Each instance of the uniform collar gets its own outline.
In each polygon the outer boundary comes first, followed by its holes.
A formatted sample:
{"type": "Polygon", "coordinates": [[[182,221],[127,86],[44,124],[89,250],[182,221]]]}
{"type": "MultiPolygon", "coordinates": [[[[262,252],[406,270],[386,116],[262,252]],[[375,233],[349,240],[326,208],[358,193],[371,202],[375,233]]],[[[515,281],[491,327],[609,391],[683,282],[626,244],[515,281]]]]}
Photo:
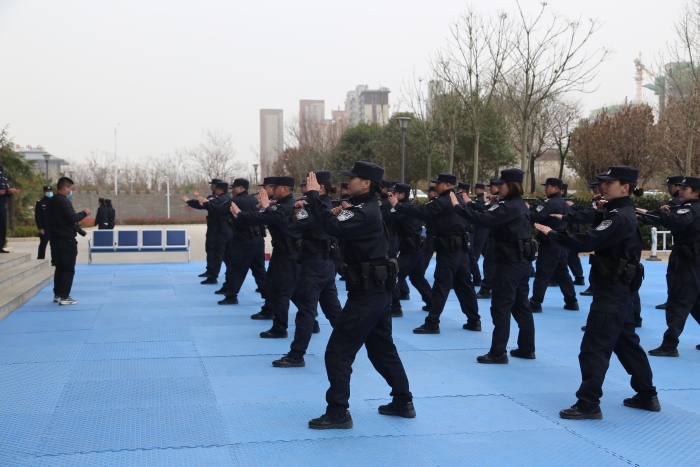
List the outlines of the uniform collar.
{"type": "Polygon", "coordinates": [[[449,196],[450,193],[454,193],[454,189],[449,189],[445,190],[441,193],[438,196],[438,197],[443,196],[449,196]]]}
{"type": "Polygon", "coordinates": [[[350,203],[354,205],[358,205],[362,203],[366,203],[377,199],[375,195],[372,193],[368,192],[363,194],[352,197],[349,199],[350,203]]]}
{"type": "Polygon", "coordinates": [[[278,203],[283,202],[293,197],[293,194],[289,194],[281,198],[276,200],[277,202],[278,203]]]}
{"type": "Polygon", "coordinates": [[[246,190],[242,192],[235,196],[248,195],[248,191],[246,190]]]}
{"type": "Polygon", "coordinates": [[[626,197],[617,198],[609,201],[605,204],[605,208],[608,212],[612,210],[630,206],[634,206],[632,201],[629,196],[624,196],[626,197]]]}
{"type": "Polygon", "coordinates": [[[559,193],[553,193],[551,196],[547,196],[547,199],[551,199],[559,197],[560,199],[561,197],[561,192],[557,192],[559,193]]]}

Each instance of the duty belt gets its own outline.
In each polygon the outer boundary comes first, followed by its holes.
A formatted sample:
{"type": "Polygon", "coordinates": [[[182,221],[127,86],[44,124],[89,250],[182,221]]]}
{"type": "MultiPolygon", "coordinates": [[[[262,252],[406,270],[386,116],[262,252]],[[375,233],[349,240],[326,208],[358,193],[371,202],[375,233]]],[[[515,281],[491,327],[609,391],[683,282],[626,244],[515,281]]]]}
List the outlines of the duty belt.
{"type": "Polygon", "coordinates": [[[273,248],[288,252],[294,250],[298,250],[300,246],[301,241],[300,239],[296,239],[289,237],[282,239],[273,239],[271,243],[273,248]]]}
{"type": "Polygon", "coordinates": [[[301,242],[301,249],[308,252],[313,255],[319,253],[323,254],[324,259],[328,259],[331,249],[332,239],[322,240],[303,239],[301,242]]]}

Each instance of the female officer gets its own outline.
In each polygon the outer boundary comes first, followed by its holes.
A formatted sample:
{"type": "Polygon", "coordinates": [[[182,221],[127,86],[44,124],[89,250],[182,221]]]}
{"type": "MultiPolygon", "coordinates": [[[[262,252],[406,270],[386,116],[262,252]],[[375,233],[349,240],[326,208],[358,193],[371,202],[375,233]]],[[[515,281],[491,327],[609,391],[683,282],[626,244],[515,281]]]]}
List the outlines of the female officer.
{"type": "Polygon", "coordinates": [[[656,390],[652,382],[652,373],[647,356],[639,344],[633,320],[633,292],[639,289],[642,270],[639,264],[642,247],[642,241],[630,193],[640,196],[644,190],[635,189],[639,170],[626,166],[614,166],[604,175],[598,176],[602,183],[605,201],[600,200],[597,206],[598,213],[594,228],[586,232],[573,235],[554,231],[540,224],[535,224],[536,228],[552,240],[577,252],[595,251],[590,260],[592,270],[590,278],[594,293],[580,350],[579,359],[583,381],[576,394],[578,401],[571,408],[560,411],[560,417],[568,419],[601,419],[600,400],[603,382],[613,350],[631,378],[631,386],[638,394],[623,401],[625,406],[653,411],[661,410],[656,390]]]}
{"type": "Polygon", "coordinates": [[[664,334],[661,346],[648,352],[651,356],[679,357],[677,349],[679,338],[689,314],[700,323],[700,204],[700,177],[685,177],[680,184],[680,206],[664,205],[660,211],[648,212],[642,209],[636,210],[643,214],[639,219],[646,223],[663,225],[671,230],[674,240],[673,250],[675,254],[674,268],[667,273],[673,278],[666,306],[666,317],[668,328],[664,334]]]}
{"type": "Polygon", "coordinates": [[[478,363],[508,363],[506,348],[509,337],[511,313],[519,327],[518,348],[510,351],[511,356],[529,359],[535,359],[535,334],[534,323],[528,299],[531,262],[535,254],[531,249],[529,211],[522,198],[523,190],[522,184],[524,172],[514,168],[501,171],[500,179],[493,180],[492,184],[498,185],[501,202],[492,204],[485,212],[479,212],[467,195],[463,193],[463,199],[468,202],[467,206],[460,205],[455,195],[451,194],[452,203],[456,212],[473,224],[490,229],[489,242],[495,242],[495,267],[491,311],[494,327],[491,349],[486,355],[477,357],[478,363]]]}

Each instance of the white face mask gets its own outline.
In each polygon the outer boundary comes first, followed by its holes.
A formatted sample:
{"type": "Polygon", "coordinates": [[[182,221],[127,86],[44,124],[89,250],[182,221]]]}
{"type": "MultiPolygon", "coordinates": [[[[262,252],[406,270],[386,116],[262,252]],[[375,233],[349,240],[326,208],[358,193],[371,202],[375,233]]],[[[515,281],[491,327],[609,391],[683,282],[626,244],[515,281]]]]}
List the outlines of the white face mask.
{"type": "Polygon", "coordinates": [[[46,192],[45,195],[46,197],[51,198],[53,196],[53,192],[46,192]]]}
{"type": "Polygon", "coordinates": [[[72,198],[73,194],[72,190],[71,193],[70,191],[66,197],[68,198],[66,199],[68,199],[72,198]]]}

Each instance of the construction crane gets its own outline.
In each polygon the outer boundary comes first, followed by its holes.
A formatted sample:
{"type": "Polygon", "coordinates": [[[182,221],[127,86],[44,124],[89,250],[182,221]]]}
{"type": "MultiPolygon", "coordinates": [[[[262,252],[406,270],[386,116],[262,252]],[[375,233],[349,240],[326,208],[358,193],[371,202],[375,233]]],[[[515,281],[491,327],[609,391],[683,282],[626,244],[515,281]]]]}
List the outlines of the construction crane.
{"type": "Polygon", "coordinates": [[[642,55],[640,51],[639,57],[634,59],[634,62],[636,70],[636,74],[635,78],[636,84],[636,92],[635,105],[642,105],[642,92],[644,75],[645,71],[652,79],[655,77],[654,73],[648,70],[642,62],[642,55]]]}

